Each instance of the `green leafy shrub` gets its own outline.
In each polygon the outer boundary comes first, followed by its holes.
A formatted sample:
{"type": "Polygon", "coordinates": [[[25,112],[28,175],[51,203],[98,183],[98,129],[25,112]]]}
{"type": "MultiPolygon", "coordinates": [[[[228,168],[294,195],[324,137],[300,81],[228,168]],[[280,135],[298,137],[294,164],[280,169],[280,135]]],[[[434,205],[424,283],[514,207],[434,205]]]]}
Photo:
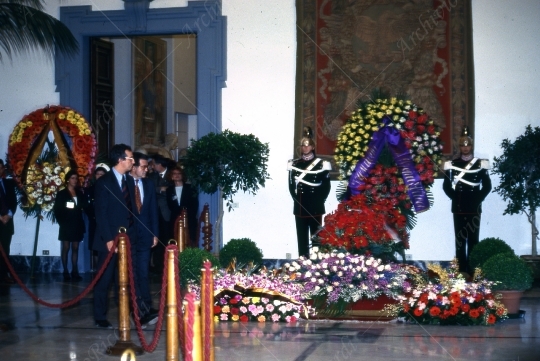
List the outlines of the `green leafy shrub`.
{"type": "Polygon", "coordinates": [[[256,243],[247,238],[243,238],[239,239],[231,239],[222,249],[219,254],[220,263],[225,267],[227,267],[235,257],[236,259],[236,265],[241,266],[239,267],[246,265],[251,262],[255,264],[262,264],[263,254],[261,249],[257,247],[256,243]]]}
{"type": "Polygon", "coordinates": [[[485,262],[482,269],[485,277],[491,281],[496,281],[500,282],[492,287],[493,291],[500,290],[515,290],[522,291],[532,287],[533,280],[532,271],[525,261],[514,254],[502,253],[492,257],[485,262]]]}
{"type": "Polygon", "coordinates": [[[514,250],[504,241],[498,238],[490,237],[482,240],[475,246],[471,252],[469,262],[473,270],[478,267],[482,268],[482,265],[490,258],[498,254],[505,253],[514,254],[514,250]]]}
{"type": "Polygon", "coordinates": [[[201,275],[201,270],[203,267],[204,260],[209,260],[213,267],[221,268],[220,263],[215,256],[203,249],[195,248],[188,248],[179,254],[179,264],[181,284],[182,288],[186,288],[189,281],[193,281],[200,285],[201,275]]]}

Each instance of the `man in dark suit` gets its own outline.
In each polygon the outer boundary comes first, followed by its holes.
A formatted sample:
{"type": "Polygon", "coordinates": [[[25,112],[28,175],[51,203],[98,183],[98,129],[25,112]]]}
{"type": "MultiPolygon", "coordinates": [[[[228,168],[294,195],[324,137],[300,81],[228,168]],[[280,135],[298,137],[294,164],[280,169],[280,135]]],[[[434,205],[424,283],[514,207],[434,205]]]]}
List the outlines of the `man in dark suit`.
{"type": "Polygon", "coordinates": [[[170,184],[169,179],[169,164],[170,160],[162,156],[158,155],[153,158],[154,162],[154,170],[150,179],[155,183],[155,191],[158,209],[159,229],[159,239],[162,240],[153,250],[153,261],[154,269],[157,273],[161,273],[164,265],[163,261],[165,248],[165,243],[172,238],[172,234],[170,234],[170,211],[167,203],[166,192],[167,188],[170,184]]]}
{"type": "MultiPolygon", "coordinates": [[[[109,158],[112,169],[96,181],[95,190],[95,204],[96,226],[93,250],[98,251],[98,271],[102,267],[108,254],[112,250],[115,238],[118,234],[120,227],[124,227],[130,239],[136,240],[137,234],[136,220],[133,211],[135,207],[135,200],[134,179],[128,174],[133,165],[133,154],[130,147],[124,144],[116,144],[110,149],[109,158]]],[[[108,301],[108,291],[111,283],[117,276],[117,257],[115,253],[94,289],[94,317],[96,326],[102,328],[113,328],[107,319],[108,301]]]]}
{"type": "Polygon", "coordinates": [[[288,161],[289,181],[289,188],[290,194],[294,202],[293,212],[295,216],[299,256],[309,257],[309,241],[317,231],[322,224],[322,217],[325,213],[325,209],[324,204],[331,188],[329,173],[331,169],[330,163],[321,159],[316,157],[314,150],[316,145],[311,137],[304,137],[301,141],[301,158],[288,161]]]}
{"type": "Polygon", "coordinates": [[[443,190],[452,201],[451,210],[453,214],[455,237],[456,258],[458,259],[459,271],[472,275],[474,271],[469,264],[469,256],[474,247],[479,243],[480,225],[482,209],[482,203],[491,190],[492,186],[488,172],[489,160],[473,157],[473,140],[465,127],[459,140],[460,156],[454,160],[446,162],[444,166],[446,173],[443,184],[443,190]]]}
{"type": "Polygon", "coordinates": [[[155,186],[152,180],[146,178],[148,167],[148,156],[135,151],[134,156],[134,164],[130,174],[133,178],[135,183],[135,206],[134,210],[137,221],[137,237],[131,243],[131,248],[132,262],[135,278],[135,287],[140,318],[143,325],[148,324],[154,324],[157,320],[158,310],[152,308],[152,302],[149,284],[149,270],[151,249],[157,245],[159,240],[157,236],[159,231],[158,218],[158,212],[155,191],[155,186]]]}
{"type": "MultiPolygon", "coordinates": [[[[13,214],[15,214],[17,207],[17,203],[14,180],[5,177],[5,168],[4,161],[0,158],[0,242],[5,253],[9,258],[11,241],[14,230],[13,214]]],[[[16,283],[9,275],[7,265],[2,257],[0,255],[0,282],[11,284],[16,283]]]]}

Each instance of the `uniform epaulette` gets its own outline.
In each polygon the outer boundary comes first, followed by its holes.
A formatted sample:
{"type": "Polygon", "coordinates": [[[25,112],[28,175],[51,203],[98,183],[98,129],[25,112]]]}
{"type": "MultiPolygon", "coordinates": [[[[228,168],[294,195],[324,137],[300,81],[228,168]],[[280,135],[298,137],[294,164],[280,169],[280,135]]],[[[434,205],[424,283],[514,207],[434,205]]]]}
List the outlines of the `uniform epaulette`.
{"type": "Polygon", "coordinates": [[[486,169],[490,169],[490,166],[489,159],[480,159],[481,163],[481,168],[486,169]]]}
{"type": "Polygon", "coordinates": [[[444,164],[444,170],[448,170],[452,168],[452,161],[446,161],[444,164]]]}
{"type": "Polygon", "coordinates": [[[331,171],[332,169],[331,163],[328,161],[323,161],[322,169],[325,170],[331,171]]]}

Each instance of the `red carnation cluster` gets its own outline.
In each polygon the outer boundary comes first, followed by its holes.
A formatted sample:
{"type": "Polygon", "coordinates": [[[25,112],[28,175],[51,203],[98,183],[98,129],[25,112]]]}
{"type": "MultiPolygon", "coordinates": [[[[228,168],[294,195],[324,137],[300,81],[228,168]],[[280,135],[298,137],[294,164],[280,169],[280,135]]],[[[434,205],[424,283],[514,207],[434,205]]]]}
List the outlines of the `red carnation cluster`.
{"type": "MultiPolygon", "coordinates": [[[[321,245],[333,248],[344,248],[351,253],[381,256],[375,249],[381,249],[381,246],[391,246],[387,248],[389,256],[396,251],[390,247],[397,241],[401,243],[404,248],[408,248],[408,234],[406,230],[406,218],[393,203],[393,198],[373,197],[367,191],[339,204],[337,210],[325,216],[323,229],[317,234],[317,238],[321,245]]],[[[374,176],[382,178],[382,174],[374,176]]]]}

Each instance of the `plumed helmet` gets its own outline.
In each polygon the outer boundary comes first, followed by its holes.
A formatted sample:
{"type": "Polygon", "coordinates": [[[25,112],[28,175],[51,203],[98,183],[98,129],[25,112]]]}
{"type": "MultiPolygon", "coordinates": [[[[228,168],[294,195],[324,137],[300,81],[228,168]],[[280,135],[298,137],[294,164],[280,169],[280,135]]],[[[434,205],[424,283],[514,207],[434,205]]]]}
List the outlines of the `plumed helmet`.
{"type": "Polygon", "coordinates": [[[315,147],[315,144],[313,138],[313,133],[312,129],[308,126],[305,126],[303,129],[303,137],[302,137],[300,142],[300,146],[309,145],[313,147],[315,147]]]}
{"type": "Polygon", "coordinates": [[[461,136],[459,139],[459,146],[473,146],[474,142],[469,130],[468,126],[464,126],[462,131],[461,136]]]}

